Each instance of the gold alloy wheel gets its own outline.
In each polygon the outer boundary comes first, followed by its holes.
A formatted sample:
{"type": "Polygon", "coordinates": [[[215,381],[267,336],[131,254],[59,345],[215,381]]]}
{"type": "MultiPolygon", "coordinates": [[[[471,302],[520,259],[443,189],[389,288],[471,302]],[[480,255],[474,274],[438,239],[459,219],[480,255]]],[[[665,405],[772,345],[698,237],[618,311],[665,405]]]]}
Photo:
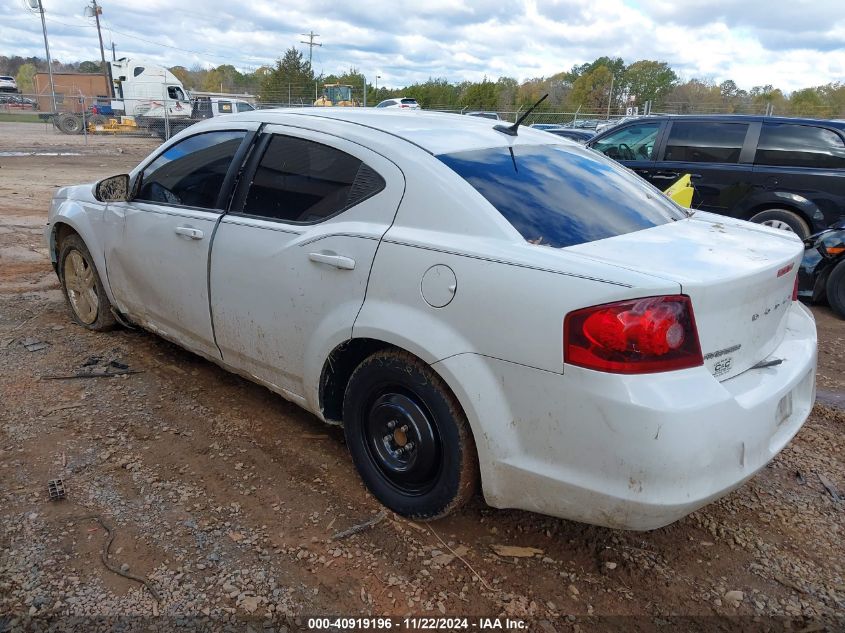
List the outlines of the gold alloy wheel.
{"type": "Polygon", "coordinates": [[[87,325],[94,323],[98,316],[99,301],[93,267],[88,264],[80,252],[76,250],[72,250],[65,259],[64,266],[64,280],[71,306],[78,318],[87,325]]]}

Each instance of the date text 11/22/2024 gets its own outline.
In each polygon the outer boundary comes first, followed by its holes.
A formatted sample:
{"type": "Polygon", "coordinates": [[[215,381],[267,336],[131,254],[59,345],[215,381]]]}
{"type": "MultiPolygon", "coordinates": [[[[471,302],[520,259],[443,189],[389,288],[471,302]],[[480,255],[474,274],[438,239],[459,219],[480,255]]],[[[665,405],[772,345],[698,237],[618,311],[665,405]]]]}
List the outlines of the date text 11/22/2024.
{"type": "Polygon", "coordinates": [[[518,619],[491,617],[405,617],[401,618],[381,617],[319,617],[306,619],[308,630],[316,631],[323,630],[372,630],[376,631],[405,630],[528,630],[528,624],[525,620],[518,619]]]}

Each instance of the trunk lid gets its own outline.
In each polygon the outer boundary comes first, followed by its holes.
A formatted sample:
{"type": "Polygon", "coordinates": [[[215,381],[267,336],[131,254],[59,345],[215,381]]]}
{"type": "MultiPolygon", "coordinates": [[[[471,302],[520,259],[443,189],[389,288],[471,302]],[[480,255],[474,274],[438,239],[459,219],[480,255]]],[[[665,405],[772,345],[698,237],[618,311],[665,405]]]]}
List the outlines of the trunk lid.
{"type": "Polygon", "coordinates": [[[794,284],[803,254],[803,243],[793,234],[729,218],[698,212],[691,218],[620,236],[573,246],[565,249],[592,259],[679,283],[682,292],[691,298],[705,365],[717,379],[724,380],[742,373],[770,355],[782,340],[785,332],[787,308],[791,305],[794,284]]]}

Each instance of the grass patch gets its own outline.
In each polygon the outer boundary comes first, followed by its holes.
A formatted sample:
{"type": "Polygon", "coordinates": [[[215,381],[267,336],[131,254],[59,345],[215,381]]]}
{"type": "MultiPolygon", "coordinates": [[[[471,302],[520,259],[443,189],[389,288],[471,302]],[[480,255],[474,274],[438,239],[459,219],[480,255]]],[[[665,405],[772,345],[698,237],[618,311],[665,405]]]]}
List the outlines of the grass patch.
{"type": "Polygon", "coordinates": [[[34,113],[0,113],[0,123],[4,122],[31,123],[39,123],[44,122],[34,113]]]}

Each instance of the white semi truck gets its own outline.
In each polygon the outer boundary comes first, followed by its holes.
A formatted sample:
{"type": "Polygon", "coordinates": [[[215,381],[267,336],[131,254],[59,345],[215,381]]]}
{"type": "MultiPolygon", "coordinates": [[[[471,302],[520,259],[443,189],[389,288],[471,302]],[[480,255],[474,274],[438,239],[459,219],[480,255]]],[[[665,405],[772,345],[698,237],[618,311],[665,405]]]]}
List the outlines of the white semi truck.
{"type": "MultiPolygon", "coordinates": [[[[43,117],[52,119],[57,128],[68,134],[82,133],[86,126],[90,132],[114,133],[144,131],[165,138],[200,120],[223,114],[254,109],[252,105],[242,100],[213,97],[202,97],[193,99],[176,76],[166,68],[139,60],[124,58],[109,62],[111,85],[107,91],[108,95],[81,95],[88,98],[98,97],[97,103],[90,108],[90,115],[86,114],[87,106],[76,110],[48,114],[43,117]]],[[[74,81],[68,74],[62,78],[66,81],[74,81]]],[[[101,92],[103,81],[97,91],[101,92]]]]}

